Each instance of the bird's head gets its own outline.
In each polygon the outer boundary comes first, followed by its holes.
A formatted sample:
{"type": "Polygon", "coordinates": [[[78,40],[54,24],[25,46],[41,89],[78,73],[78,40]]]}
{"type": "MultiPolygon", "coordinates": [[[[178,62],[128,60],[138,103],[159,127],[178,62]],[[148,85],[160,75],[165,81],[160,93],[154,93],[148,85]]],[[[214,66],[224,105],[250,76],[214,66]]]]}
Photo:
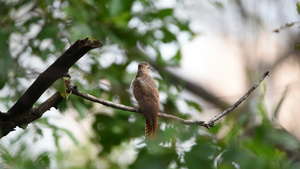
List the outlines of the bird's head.
{"type": "Polygon", "coordinates": [[[147,62],[143,62],[139,63],[138,67],[138,71],[141,72],[149,73],[150,64],[147,62]]]}

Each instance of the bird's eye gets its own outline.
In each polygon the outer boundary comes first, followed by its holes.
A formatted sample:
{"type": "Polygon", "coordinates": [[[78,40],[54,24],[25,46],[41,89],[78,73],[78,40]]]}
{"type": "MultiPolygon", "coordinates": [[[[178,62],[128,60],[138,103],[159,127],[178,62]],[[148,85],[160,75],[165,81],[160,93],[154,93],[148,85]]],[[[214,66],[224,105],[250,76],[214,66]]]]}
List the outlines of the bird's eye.
{"type": "Polygon", "coordinates": [[[151,66],[146,67],[149,69],[150,67],[151,66]]]}

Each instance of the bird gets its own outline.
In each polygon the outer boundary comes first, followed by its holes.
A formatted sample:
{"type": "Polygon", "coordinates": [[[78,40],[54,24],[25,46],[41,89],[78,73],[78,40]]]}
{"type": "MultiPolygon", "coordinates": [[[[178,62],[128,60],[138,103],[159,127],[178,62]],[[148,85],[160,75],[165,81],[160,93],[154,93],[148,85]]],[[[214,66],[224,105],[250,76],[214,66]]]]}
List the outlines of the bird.
{"type": "Polygon", "coordinates": [[[150,75],[150,64],[147,62],[141,62],[138,66],[137,74],[132,82],[132,86],[133,94],[138,103],[139,107],[139,111],[145,116],[145,135],[147,139],[149,139],[156,138],[158,133],[158,123],[159,101],[159,93],[158,88],[154,80],[150,75]]]}

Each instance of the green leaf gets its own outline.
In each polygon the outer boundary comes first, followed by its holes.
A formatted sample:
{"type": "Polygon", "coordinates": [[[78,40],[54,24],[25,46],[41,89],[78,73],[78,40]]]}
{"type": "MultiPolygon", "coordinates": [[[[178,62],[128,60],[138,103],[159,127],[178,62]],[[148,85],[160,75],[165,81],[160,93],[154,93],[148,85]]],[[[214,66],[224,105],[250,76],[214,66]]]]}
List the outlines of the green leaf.
{"type": "Polygon", "coordinates": [[[275,119],[278,119],[278,115],[280,108],[281,107],[284,100],[287,94],[288,88],[287,86],[278,104],[277,105],[273,114],[275,119]]]}
{"type": "Polygon", "coordinates": [[[194,108],[200,112],[202,112],[202,108],[199,106],[200,105],[192,101],[186,101],[186,103],[190,106],[194,108]]]}
{"type": "Polygon", "coordinates": [[[60,32],[58,27],[59,26],[53,23],[47,23],[44,27],[43,25],[41,32],[38,34],[37,39],[41,39],[42,40],[48,38],[54,39],[57,38],[58,32],[60,32]]]}
{"type": "Polygon", "coordinates": [[[108,1],[109,3],[108,7],[110,8],[108,9],[111,16],[115,16],[119,15],[124,12],[127,11],[129,11],[131,7],[131,5],[133,1],[134,0],[125,0],[127,1],[121,0],[112,0],[108,1]]]}
{"type": "Polygon", "coordinates": [[[160,10],[156,13],[159,18],[163,19],[168,16],[172,16],[174,9],[172,8],[168,8],[160,10]]]}
{"type": "Polygon", "coordinates": [[[67,134],[69,138],[73,141],[74,144],[78,146],[79,144],[78,140],[76,139],[72,133],[73,132],[71,132],[68,130],[63,128],[59,128],[59,130],[60,130],[67,134]]]}
{"type": "Polygon", "coordinates": [[[258,97],[257,108],[258,112],[262,115],[263,119],[263,121],[267,123],[269,122],[268,119],[267,111],[264,101],[264,97],[266,90],[266,84],[264,83],[262,83],[262,87],[259,88],[262,90],[262,94],[261,92],[259,99],[258,97]]]}
{"type": "Polygon", "coordinates": [[[220,2],[216,1],[215,3],[214,1],[215,6],[221,10],[224,10],[225,9],[223,4],[220,2]]]}
{"type": "Polygon", "coordinates": [[[300,3],[299,2],[296,4],[298,13],[300,16],[300,3]]]}
{"type": "Polygon", "coordinates": [[[181,56],[181,52],[182,51],[178,50],[175,56],[168,60],[167,62],[169,66],[180,66],[181,56]]]}
{"type": "Polygon", "coordinates": [[[61,78],[61,83],[59,89],[60,92],[62,97],[66,99],[67,101],[72,92],[72,90],[69,90],[70,85],[73,85],[70,77],[65,77],[61,78]]]}
{"type": "Polygon", "coordinates": [[[53,136],[56,148],[58,148],[60,150],[59,140],[60,136],[59,137],[58,130],[55,128],[53,128],[53,131],[52,136],[53,136]]]}
{"type": "Polygon", "coordinates": [[[201,166],[200,168],[213,168],[213,157],[215,153],[215,150],[211,144],[207,142],[206,143],[201,141],[202,142],[201,144],[197,144],[194,146],[193,146],[191,151],[187,152],[184,158],[186,164],[189,169],[199,169],[199,165],[200,166],[201,166]]]}
{"type": "Polygon", "coordinates": [[[81,23],[77,23],[79,22],[75,23],[73,27],[72,27],[70,31],[71,33],[71,40],[74,41],[78,40],[79,39],[85,39],[87,37],[93,37],[93,32],[92,34],[91,26],[90,28],[87,24],[81,23]]]}
{"type": "Polygon", "coordinates": [[[172,33],[169,29],[166,28],[162,28],[161,31],[163,32],[164,36],[165,37],[161,40],[165,43],[169,43],[174,41],[177,40],[176,35],[172,33]]]}
{"type": "Polygon", "coordinates": [[[300,50],[300,43],[295,43],[294,46],[295,51],[296,50],[300,50]]]}
{"type": "Polygon", "coordinates": [[[297,140],[297,138],[290,133],[289,133],[284,130],[278,129],[276,129],[269,132],[267,133],[269,134],[268,137],[269,139],[274,141],[276,145],[278,145],[282,148],[289,151],[294,151],[292,150],[299,149],[300,147],[299,140],[297,140]]]}
{"type": "Polygon", "coordinates": [[[178,158],[177,154],[176,153],[173,148],[166,148],[158,146],[155,148],[157,148],[156,151],[149,151],[147,147],[145,147],[142,149],[141,149],[139,154],[138,157],[135,162],[130,168],[137,169],[142,169],[140,168],[147,169],[162,169],[169,168],[170,163],[178,158]]]}
{"type": "Polygon", "coordinates": [[[49,154],[46,152],[45,152],[41,154],[36,158],[35,163],[39,165],[39,166],[43,168],[48,168],[46,167],[50,165],[50,161],[49,154]]]}
{"type": "Polygon", "coordinates": [[[295,23],[293,22],[292,23],[288,23],[285,25],[285,29],[286,28],[292,27],[295,23]]]}
{"type": "Polygon", "coordinates": [[[85,117],[86,116],[85,111],[87,109],[87,105],[79,101],[76,102],[76,101],[72,99],[73,105],[75,109],[76,109],[79,114],[79,118],[81,119],[85,117]]]}
{"type": "Polygon", "coordinates": [[[121,13],[122,11],[122,1],[124,0],[111,0],[109,6],[109,11],[111,16],[115,16],[121,13]]]}

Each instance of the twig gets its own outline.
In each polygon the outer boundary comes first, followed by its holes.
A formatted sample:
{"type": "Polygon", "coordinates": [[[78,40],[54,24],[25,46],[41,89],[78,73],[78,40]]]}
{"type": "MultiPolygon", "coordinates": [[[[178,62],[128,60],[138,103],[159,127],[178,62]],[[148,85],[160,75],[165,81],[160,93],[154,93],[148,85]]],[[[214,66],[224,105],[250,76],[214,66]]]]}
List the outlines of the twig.
{"type": "Polygon", "coordinates": [[[239,106],[243,101],[247,99],[247,98],[260,84],[264,79],[265,77],[269,75],[269,71],[266,71],[261,77],[257,83],[250,88],[248,92],[235,103],[230,107],[221,113],[222,114],[217,115],[213,118],[207,122],[204,123],[205,127],[210,128],[208,127],[213,127],[215,122],[226,115],[233,110],[239,106]]]}
{"type": "MultiPolygon", "coordinates": [[[[109,107],[126,111],[128,111],[136,113],[140,113],[140,111],[136,108],[131,107],[116,103],[106,100],[98,98],[89,94],[79,91],[78,92],[77,86],[73,86],[75,87],[72,90],[72,94],[74,94],[87,100],[89,100],[93,102],[99,103],[109,107]]],[[[162,113],[158,113],[159,118],[160,117],[163,117],[169,119],[177,120],[185,124],[196,124],[203,125],[204,123],[204,121],[198,121],[186,120],[176,116],[168,114],[162,113]]]]}
{"type": "Polygon", "coordinates": [[[87,100],[89,100],[93,102],[99,103],[104,105],[110,107],[122,110],[127,111],[138,113],[139,113],[138,110],[132,107],[119,104],[111,102],[110,101],[98,98],[89,94],[78,91],[77,86],[74,86],[72,90],[72,94],[74,94],[83,98],[87,100]]]}
{"type": "MultiPolygon", "coordinates": [[[[158,113],[158,116],[161,117],[165,118],[179,121],[183,123],[183,124],[192,125],[197,124],[195,125],[203,126],[209,129],[210,127],[214,127],[214,123],[220,119],[239,106],[243,101],[247,99],[247,98],[259,85],[264,79],[265,77],[269,75],[269,71],[266,71],[261,77],[259,81],[254,85],[250,88],[248,92],[233,105],[224,111],[207,122],[203,121],[186,120],[176,116],[168,114],[162,113],[158,113]]],[[[126,111],[128,111],[136,113],[140,113],[138,109],[120,104],[111,102],[103,99],[98,98],[89,94],[78,91],[77,87],[75,86],[72,90],[72,94],[74,94],[88,100],[105,105],[106,106],[126,111]]]]}
{"type": "Polygon", "coordinates": [[[159,113],[158,116],[161,117],[165,118],[179,121],[184,124],[190,125],[194,125],[195,124],[200,126],[204,126],[205,122],[206,121],[199,121],[189,120],[183,119],[179,117],[172,115],[163,113],[159,113]]]}

